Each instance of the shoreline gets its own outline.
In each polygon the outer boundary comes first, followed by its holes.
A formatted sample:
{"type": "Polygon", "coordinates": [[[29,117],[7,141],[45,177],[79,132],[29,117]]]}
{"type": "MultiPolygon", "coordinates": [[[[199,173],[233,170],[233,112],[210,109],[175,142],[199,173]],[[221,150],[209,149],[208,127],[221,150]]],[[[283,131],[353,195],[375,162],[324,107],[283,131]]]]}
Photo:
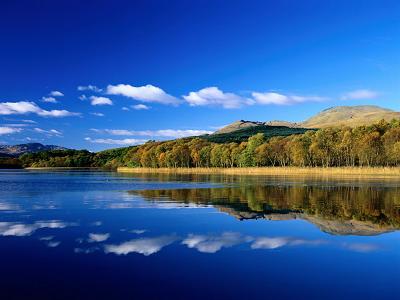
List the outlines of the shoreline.
{"type": "Polygon", "coordinates": [[[170,174],[211,174],[234,175],[246,175],[250,176],[261,175],[283,175],[287,176],[292,175],[337,175],[344,176],[349,175],[356,176],[354,175],[391,176],[400,176],[400,167],[330,167],[326,168],[320,167],[255,167],[233,168],[140,168],[118,167],[116,172],[123,173],[132,173],[136,174],[143,173],[151,173],[155,174],[159,173],[170,174]]]}
{"type": "Polygon", "coordinates": [[[22,168],[20,169],[31,170],[101,170],[101,168],[95,167],[25,167],[27,168],[22,168]]]}

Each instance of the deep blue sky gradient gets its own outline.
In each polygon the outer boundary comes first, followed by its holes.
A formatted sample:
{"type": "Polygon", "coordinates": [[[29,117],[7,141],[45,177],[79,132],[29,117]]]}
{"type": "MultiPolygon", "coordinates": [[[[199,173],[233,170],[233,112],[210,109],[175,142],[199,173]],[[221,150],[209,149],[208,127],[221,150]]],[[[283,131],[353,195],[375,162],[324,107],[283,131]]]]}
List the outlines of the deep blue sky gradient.
{"type": "Polygon", "coordinates": [[[113,136],[92,132],[91,128],[106,129],[149,130],[172,129],[197,129],[210,130],[239,119],[264,120],[278,119],[301,121],[327,107],[338,105],[376,104],[400,111],[400,1],[221,1],[0,1],[0,102],[34,101],[45,110],[62,109],[82,113],[81,117],[47,118],[34,115],[0,115],[0,127],[27,119],[38,122],[33,126],[46,130],[55,129],[62,132],[62,137],[40,134],[26,127],[18,133],[0,135],[0,142],[13,144],[33,140],[76,148],[95,150],[114,147],[115,145],[90,143],[84,137],[121,139],[135,137],[113,136]],[[206,87],[215,86],[224,91],[247,97],[252,91],[308,96],[315,95],[328,99],[317,102],[313,101],[287,105],[255,105],[234,109],[225,109],[220,106],[191,107],[186,103],[176,106],[148,103],[151,109],[122,111],[122,107],[142,103],[136,100],[120,96],[96,94],[110,98],[115,104],[111,106],[92,106],[89,101],[82,101],[77,98],[82,94],[76,86],[92,84],[104,89],[108,84],[122,84],[137,86],[151,84],[178,98],[206,87]],[[362,89],[374,91],[379,95],[370,99],[341,100],[345,93],[362,89]],[[56,104],[38,101],[53,89],[65,93],[56,104]],[[89,112],[101,112],[105,117],[92,116],[89,112]]]}

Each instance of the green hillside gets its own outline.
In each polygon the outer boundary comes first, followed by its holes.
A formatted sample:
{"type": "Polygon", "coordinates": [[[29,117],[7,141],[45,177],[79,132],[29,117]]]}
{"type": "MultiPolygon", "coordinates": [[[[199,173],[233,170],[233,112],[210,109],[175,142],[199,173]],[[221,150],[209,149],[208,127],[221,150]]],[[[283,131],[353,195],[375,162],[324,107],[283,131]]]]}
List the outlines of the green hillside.
{"type": "Polygon", "coordinates": [[[282,126],[275,126],[259,125],[257,126],[249,127],[226,133],[222,133],[202,136],[200,137],[208,141],[216,143],[227,143],[234,142],[239,143],[245,141],[250,137],[258,133],[263,133],[266,139],[276,136],[288,136],[296,134],[302,134],[311,129],[299,128],[293,128],[282,126]]]}

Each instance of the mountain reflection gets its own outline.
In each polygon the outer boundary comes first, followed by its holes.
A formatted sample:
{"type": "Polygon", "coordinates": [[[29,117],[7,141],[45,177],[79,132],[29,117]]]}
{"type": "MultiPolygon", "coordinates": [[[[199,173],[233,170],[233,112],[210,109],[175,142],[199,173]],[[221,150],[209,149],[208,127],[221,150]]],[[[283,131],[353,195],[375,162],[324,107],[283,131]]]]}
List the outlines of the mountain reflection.
{"type": "Polygon", "coordinates": [[[240,220],[253,219],[284,220],[297,219],[304,219],[318,226],[321,230],[332,234],[345,235],[374,235],[395,230],[400,228],[400,189],[396,187],[385,187],[353,185],[339,186],[295,185],[246,185],[238,187],[179,189],[129,191],[130,194],[138,195],[149,201],[172,201],[180,203],[188,203],[202,205],[212,205],[216,208],[235,217],[240,220]]]}

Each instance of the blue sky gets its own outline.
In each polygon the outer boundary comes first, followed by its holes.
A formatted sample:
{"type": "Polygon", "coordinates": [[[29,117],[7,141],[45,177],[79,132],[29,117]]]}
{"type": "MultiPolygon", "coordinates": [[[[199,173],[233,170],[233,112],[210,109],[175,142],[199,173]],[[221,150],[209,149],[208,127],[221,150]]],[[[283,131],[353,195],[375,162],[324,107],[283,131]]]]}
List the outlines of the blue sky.
{"type": "Polygon", "coordinates": [[[376,104],[400,111],[400,1],[294,1],[172,1],[9,1],[0,2],[0,142],[10,144],[38,141],[47,144],[54,144],[75,148],[85,148],[93,151],[142,142],[149,139],[165,139],[214,131],[218,127],[240,119],[263,121],[278,119],[293,121],[301,121],[325,108],[338,105],[376,104]]]}

